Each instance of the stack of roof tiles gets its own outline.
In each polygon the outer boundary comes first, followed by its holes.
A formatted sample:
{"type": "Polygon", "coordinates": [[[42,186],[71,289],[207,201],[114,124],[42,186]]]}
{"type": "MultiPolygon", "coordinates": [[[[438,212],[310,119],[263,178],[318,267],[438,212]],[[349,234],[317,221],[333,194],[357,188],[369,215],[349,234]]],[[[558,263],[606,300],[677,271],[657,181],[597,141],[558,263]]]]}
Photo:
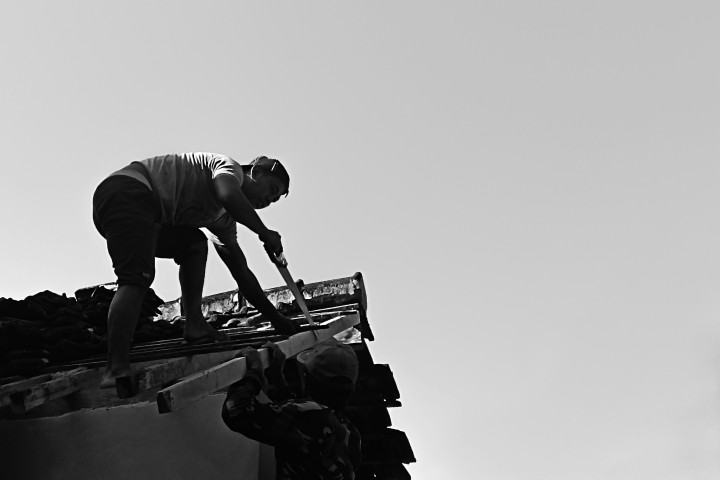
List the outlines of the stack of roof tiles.
{"type": "MultiPolygon", "coordinates": [[[[107,315],[109,306],[114,294],[114,288],[104,285],[78,290],[75,298],[57,294],[47,290],[20,300],[0,297],[0,350],[4,352],[0,358],[0,378],[33,375],[52,365],[93,355],[101,355],[107,351],[107,315]]],[[[154,321],[163,302],[150,288],[143,302],[135,338],[135,342],[150,341],[156,339],[176,337],[182,335],[182,328],[166,320],[154,321]]]]}

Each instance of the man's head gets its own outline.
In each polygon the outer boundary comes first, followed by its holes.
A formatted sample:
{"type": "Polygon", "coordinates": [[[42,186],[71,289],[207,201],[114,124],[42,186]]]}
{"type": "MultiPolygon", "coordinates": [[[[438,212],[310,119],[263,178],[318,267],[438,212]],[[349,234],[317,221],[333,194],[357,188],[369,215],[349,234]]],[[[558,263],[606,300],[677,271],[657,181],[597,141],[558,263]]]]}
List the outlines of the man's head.
{"type": "Polygon", "coordinates": [[[359,361],[351,346],[332,339],[321,343],[309,350],[300,353],[297,357],[298,362],[303,366],[306,373],[306,385],[309,395],[320,402],[332,407],[342,407],[353,393],[359,372],[359,361]]]}
{"type": "Polygon", "coordinates": [[[289,193],[289,177],[288,173],[284,167],[278,160],[269,158],[265,156],[256,157],[250,164],[243,166],[245,177],[242,187],[243,192],[255,209],[261,209],[277,201],[280,197],[289,193]]]}

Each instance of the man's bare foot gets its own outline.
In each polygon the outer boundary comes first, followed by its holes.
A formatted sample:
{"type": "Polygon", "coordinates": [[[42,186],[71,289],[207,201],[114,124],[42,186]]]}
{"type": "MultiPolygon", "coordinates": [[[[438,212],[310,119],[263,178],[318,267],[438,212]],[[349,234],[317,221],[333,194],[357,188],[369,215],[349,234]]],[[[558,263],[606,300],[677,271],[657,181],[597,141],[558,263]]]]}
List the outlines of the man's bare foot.
{"type": "Polygon", "coordinates": [[[198,320],[191,322],[186,319],[183,337],[186,342],[195,342],[207,340],[208,341],[222,341],[228,339],[228,335],[222,332],[215,330],[203,317],[202,321],[198,320]]]}
{"type": "Polygon", "coordinates": [[[127,369],[118,370],[115,374],[109,369],[107,369],[102,378],[100,384],[100,388],[103,389],[115,388],[116,384],[116,378],[131,375],[132,373],[131,369],[127,368],[127,369]]]}
{"type": "Polygon", "coordinates": [[[268,321],[276,331],[281,334],[291,336],[300,331],[300,327],[294,320],[279,314],[271,318],[261,313],[259,313],[248,318],[247,324],[251,326],[256,326],[268,321]]]}

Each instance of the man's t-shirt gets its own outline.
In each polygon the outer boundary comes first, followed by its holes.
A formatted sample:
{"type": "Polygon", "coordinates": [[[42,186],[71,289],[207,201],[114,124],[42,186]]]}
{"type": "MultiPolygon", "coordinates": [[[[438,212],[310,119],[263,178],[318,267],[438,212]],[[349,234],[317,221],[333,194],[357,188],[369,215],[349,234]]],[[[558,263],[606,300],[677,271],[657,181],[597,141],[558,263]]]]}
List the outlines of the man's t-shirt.
{"type": "Polygon", "coordinates": [[[160,223],[166,225],[205,228],[212,234],[211,240],[215,243],[228,245],[237,242],[236,222],[215,198],[215,191],[212,180],[219,175],[232,175],[242,184],[244,176],[240,165],[228,156],[212,153],[183,153],[152,157],[138,162],[144,166],[149,175],[152,188],[159,199],[161,208],[160,223]]]}

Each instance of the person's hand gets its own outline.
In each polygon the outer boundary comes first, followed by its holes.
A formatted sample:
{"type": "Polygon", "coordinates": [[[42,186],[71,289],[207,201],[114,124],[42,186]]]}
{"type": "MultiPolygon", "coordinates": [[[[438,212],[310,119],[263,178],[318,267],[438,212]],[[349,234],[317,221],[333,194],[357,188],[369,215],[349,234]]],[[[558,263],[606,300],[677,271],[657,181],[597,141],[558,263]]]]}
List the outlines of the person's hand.
{"type": "Polygon", "coordinates": [[[240,355],[246,358],[247,369],[250,370],[250,369],[258,371],[262,374],[263,370],[263,366],[259,352],[253,347],[245,347],[240,351],[240,355]]]}
{"type": "Polygon", "coordinates": [[[268,349],[270,354],[270,364],[268,369],[282,372],[283,367],[286,360],[286,356],[277,344],[273,342],[266,342],[262,347],[268,349]]]}
{"type": "Polygon", "coordinates": [[[267,391],[267,380],[265,376],[261,358],[259,353],[254,347],[245,347],[240,351],[236,357],[245,357],[246,361],[246,366],[247,372],[255,372],[260,383],[259,388],[263,391],[267,391]]]}
{"type": "Polygon", "coordinates": [[[274,329],[280,333],[289,336],[299,332],[300,328],[297,323],[292,320],[291,319],[280,314],[279,314],[274,318],[270,320],[270,321],[274,329]]]}
{"type": "Polygon", "coordinates": [[[263,243],[266,251],[274,263],[278,262],[276,256],[283,252],[283,248],[280,234],[276,231],[267,229],[259,238],[263,243]]]}
{"type": "Polygon", "coordinates": [[[266,374],[270,384],[270,391],[276,393],[288,388],[288,385],[285,379],[283,370],[286,359],[286,356],[277,344],[272,342],[266,342],[262,347],[268,349],[270,358],[270,364],[266,371],[266,374]]]}

